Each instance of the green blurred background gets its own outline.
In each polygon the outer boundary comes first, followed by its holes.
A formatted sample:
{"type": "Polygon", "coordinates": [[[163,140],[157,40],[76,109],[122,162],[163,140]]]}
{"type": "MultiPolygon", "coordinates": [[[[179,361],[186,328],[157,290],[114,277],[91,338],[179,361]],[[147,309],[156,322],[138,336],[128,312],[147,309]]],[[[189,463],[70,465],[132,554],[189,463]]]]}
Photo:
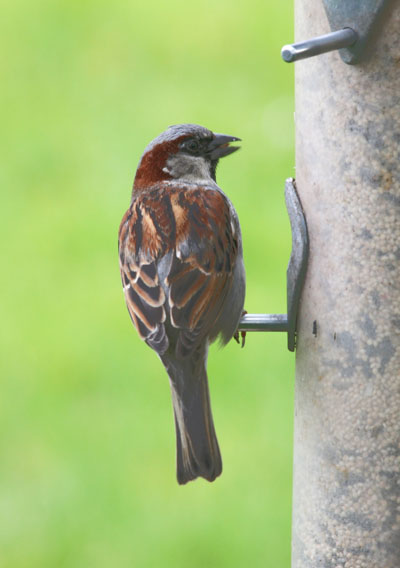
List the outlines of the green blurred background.
{"type": "Polygon", "coordinates": [[[285,273],[290,251],[290,230],[283,197],[285,177],[294,176],[293,68],[280,60],[280,47],[292,39],[292,4],[252,0],[210,2],[106,0],[15,0],[3,3],[0,27],[1,107],[0,227],[2,263],[1,293],[0,508],[0,568],[225,567],[289,567],[290,559],[291,478],[294,356],[287,351],[285,334],[249,334],[243,351],[233,342],[223,350],[212,349],[208,360],[214,416],[224,462],[224,474],[213,484],[200,480],[180,488],[175,481],[175,439],[168,381],[157,356],[137,338],[124,304],[117,261],[117,229],[128,204],[134,172],[145,145],[171,123],[194,122],[243,139],[242,150],[219,165],[218,182],[233,200],[241,219],[248,281],[246,307],[249,312],[286,312],[285,273]]]}

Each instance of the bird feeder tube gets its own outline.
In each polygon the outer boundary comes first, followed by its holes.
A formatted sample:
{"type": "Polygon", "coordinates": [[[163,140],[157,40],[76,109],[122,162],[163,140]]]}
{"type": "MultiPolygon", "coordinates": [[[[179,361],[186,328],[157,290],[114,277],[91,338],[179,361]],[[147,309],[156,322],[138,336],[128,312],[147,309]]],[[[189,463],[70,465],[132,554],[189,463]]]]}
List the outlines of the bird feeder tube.
{"type": "MultiPolygon", "coordinates": [[[[337,52],[296,63],[296,185],[307,219],[311,249],[298,320],[298,337],[296,355],[292,568],[400,568],[400,152],[400,5],[397,1],[386,14],[384,29],[368,44],[369,57],[355,65],[345,65],[337,52]]],[[[296,37],[302,39],[330,31],[323,3],[315,0],[295,0],[296,37]]]]}

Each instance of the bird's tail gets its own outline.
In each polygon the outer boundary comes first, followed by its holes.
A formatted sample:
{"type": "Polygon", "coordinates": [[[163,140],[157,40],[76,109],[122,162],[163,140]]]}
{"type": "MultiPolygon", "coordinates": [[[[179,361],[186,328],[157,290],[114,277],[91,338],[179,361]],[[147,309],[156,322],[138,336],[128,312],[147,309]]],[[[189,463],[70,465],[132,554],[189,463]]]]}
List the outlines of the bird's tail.
{"type": "Polygon", "coordinates": [[[222,462],[211,411],[208,383],[204,359],[195,363],[189,357],[185,359],[163,361],[169,374],[175,420],[177,447],[177,477],[179,484],[184,484],[200,476],[211,482],[222,473],[222,462]]]}

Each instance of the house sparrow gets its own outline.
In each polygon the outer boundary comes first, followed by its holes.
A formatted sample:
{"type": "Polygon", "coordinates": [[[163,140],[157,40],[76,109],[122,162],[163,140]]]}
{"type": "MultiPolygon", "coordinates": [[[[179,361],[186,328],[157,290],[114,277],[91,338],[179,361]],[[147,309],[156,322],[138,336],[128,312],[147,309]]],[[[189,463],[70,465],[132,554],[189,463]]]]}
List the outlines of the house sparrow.
{"type": "Polygon", "coordinates": [[[222,472],[222,463],[211,412],[206,369],[208,345],[219,337],[222,344],[226,344],[236,332],[243,308],[245,292],[245,277],[240,226],[236,212],[231,202],[218,186],[215,177],[218,160],[239,149],[228,144],[241,139],[231,136],[216,134],[201,126],[190,124],[170,126],[147,146],[138,166],[133,187],[131,205],[123,217],[119,231],[119,250],[121,275],[127,305],[132,321],[140,336],[159,356],[169,375],[175,421],[177,445],[177,479],[181,485],[200,476],[212,482],[222,472]]]}

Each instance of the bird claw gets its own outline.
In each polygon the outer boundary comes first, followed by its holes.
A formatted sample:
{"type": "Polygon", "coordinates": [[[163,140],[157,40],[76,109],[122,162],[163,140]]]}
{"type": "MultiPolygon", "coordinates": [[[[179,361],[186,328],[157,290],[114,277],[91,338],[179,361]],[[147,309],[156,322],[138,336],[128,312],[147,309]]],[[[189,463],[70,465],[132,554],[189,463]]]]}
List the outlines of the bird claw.
{"type": "MultiPolygon", "coordinates": [[[[236,331],[233,337],[234,337],[235,341],[239,344],[241,343],[241,347],[242,349],[245,345],[247,331],[244,331],[239,332],[239,330],[236,330],[236,331]]],[[[245,309],[244,311],[243,309],[241,318],[242,317],[248,313],[245,309]]]]}

